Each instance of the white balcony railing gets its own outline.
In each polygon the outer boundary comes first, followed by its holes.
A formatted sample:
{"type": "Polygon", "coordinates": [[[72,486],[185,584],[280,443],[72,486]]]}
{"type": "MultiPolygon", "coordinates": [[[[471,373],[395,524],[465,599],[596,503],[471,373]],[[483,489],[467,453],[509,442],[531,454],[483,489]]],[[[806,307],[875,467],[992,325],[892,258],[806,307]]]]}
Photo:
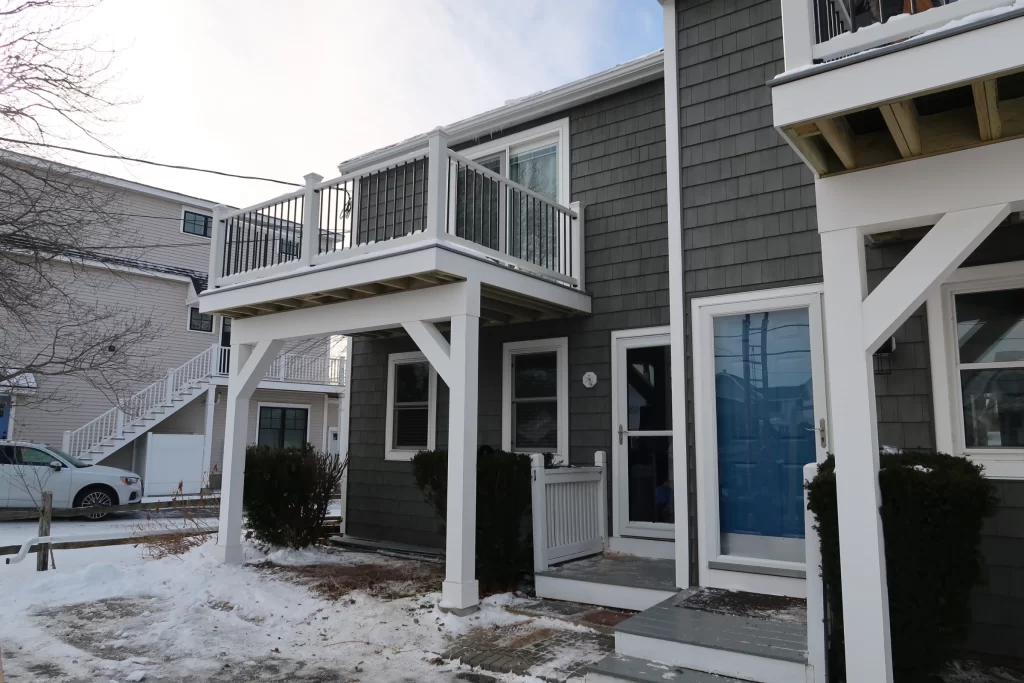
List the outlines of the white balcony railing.
{"type": "MultiPolygon", "coordinates": [[[[284,382],[338,386],[345,386],[344,358],[332,358],[325,355],[290,353],[283,353],[273,360],[264,377],[265,380],[284,382]]],[[[217,346],[218,360],[215,374],[226,377],[229,371],[230,355],[230,348],[217,346]]]]}
{"type": "Polygon", "coordinates": [[[260,279],[297,269],[334,264],[430,240],[479,253],[508,265],[569,287],[583,289],[583,233],[579,205],[569,208],[447,149],[445,133],[437,131],[429,137],[427,146],[400,158],[354,170],[329,181],[310,173],[303,189],[241,210],[215,209],[209,279],[211,288],[260,279]]]}
{"type": "Polygon", "coordinates": [[[786,70],[790,71],[856,54],[868,50],[900,42],[943,27],[955,21],[969,21],[973,15],[1000,8],[1010,8],[1016,0],[783,0],[784,47],[786,70]]]}
{"type": "Polygon", "coordinates": [[[532,454],[532,507],[534,558],[535,571],[543,571],[553,564],[603,552],[607,535],[606,504],[606,473],[605,452],[595,453],[595,466],[545,468],[543,454],[532,454]]]}

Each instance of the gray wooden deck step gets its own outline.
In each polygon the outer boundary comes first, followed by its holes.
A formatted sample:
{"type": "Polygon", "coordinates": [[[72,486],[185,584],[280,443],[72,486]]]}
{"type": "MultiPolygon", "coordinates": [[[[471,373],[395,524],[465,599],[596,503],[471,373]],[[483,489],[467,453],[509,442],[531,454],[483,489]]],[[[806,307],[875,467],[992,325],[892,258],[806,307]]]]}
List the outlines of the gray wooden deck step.
{"type": "Polygon", "coordinates": [[[728,677],[667,665],[614,653],[587,668],[587,683],[603,683],[607,681],[625,681],[633,683],[694,683],[749,683],[741,679],[728,677]]]}
{"type": "Polygon", "coordinates": [[[699,647],[803,664],[807,663],[807,623],[715,613],[681,606],[693,589],[683,592],[615,626],[616,634],[627,634],[699,647]]]}
{"type": "Polygon", "coordinates": [[[536,573],[541,576],[611,585],[675,592],[675,561],[666,559],[654,559],[623,555],[597,555],[588,558],[572,561],[536,573]]]}

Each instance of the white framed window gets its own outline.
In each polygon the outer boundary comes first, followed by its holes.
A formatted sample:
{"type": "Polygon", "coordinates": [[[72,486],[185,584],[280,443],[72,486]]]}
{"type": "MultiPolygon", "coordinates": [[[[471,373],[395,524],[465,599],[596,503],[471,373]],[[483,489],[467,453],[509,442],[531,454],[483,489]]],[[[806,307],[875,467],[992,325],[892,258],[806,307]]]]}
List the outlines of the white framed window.
{"type": "Polygon", "coordinates": [[[385,453],[385,460],[409,461],[419,451],[436,449],[436,409],[437,373],[420,352],[391,353],[388,358],[385,453]]]}
{"type": "Polygon", "coordinates": [[[210,238],[212,234],[212,215],[204,213],[192,209],[182,208],[182,217],[181,232],[187,234],[205,238],[210,238]]]}
{"type": "Polygon", "coordinates": [[[214,330],[214,315],[201,313],[199,307],[195,306],[190,306],[188,312],[188,330],[213,334],[214,330]]]}
{"type": "Polygon", "coordinates": [[[945,362],[944,372],[933,372],[933,389],[936,393],[936,420],[937,440],[941,450],[944,430],[953,451],[984,465],[986,476],[1001,478],[1024,478],[1024,274],[1019,263],[959,269],[943,287],[941,296],[943,329],[932,331],[929,341],[933,348],[933,366],[945,362]],[[942,400],[947,401],[948,411],[943,412],[942,400]]]}
{"type": "Polygon", "coordinates": [[[464,150],[459,153],[482,165],[563,205],[569,205],[570,198],[569,119],[565,118],[510,135],[464,150]]]}
{"type": "Polygon", "coordinates": [[[555,453],[559,462],[567,463],[569,451],[568,379],[568,337],[505,343],[503,347],[503,371],[502,448],[507,451],[526,453],[555,453]]]}
{"type": "Polygon", "coordinates": [[[256,444],[277,447],[301,447],[310,442],[310,404],[261,403],[261,401],[258,405],[258,415],[256,435],[256,444]]]}

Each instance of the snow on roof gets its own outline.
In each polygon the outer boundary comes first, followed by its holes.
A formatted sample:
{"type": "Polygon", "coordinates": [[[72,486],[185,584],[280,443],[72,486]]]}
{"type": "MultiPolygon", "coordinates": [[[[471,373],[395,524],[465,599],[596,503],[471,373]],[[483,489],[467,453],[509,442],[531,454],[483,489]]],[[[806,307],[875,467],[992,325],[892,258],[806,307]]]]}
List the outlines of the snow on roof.
{"type": "MultiPolygon", "coordinates": [[[[0,381],[0,389],[5,390],[26,390],[30,391],[38,388],[37,381],[32,373],[21,373],[0,381]]],[[[20,372],[17,368],[7,368],[4,374],[11,374],[20,372]]]]}

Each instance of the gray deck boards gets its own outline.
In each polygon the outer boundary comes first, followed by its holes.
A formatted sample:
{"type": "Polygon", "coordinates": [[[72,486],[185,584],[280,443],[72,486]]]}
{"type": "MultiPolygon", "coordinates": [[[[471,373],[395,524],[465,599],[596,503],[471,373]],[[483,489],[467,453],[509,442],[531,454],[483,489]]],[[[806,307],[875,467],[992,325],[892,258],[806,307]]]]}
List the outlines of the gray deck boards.
{"type": "Polygon", "coordinates": [[[787,661],[806,663],[807,635],[806,624],[714,613],[679,606],[689,592],[684,592],[634,616],[615,627],[616,632],[787,661]]]}
{"type": "Polygon", "coordinates": [[[738,679],[661,664],[619,654],[614,652],[588,668],[588,672],[597,673],[627,681],[638,683],[664,683],[669,680],[673,683],[750,683],[738,679]]]}
{"type": "Polygon", "coordinates": [[[537,573],[537,575],[602,584],[676,592],[675,581],[675,561],[667,559],[654,559],[623,555],[599,555],[574,561],[537,573]]]}

